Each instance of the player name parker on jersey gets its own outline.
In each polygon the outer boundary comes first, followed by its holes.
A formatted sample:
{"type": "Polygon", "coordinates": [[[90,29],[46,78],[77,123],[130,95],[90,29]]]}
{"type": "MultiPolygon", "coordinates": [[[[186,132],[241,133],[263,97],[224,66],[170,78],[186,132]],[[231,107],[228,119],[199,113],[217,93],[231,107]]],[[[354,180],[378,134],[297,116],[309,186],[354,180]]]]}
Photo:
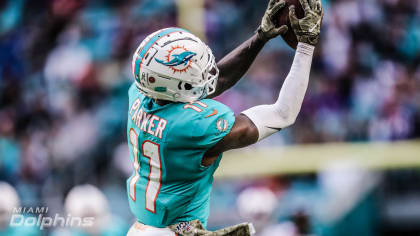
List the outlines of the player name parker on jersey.
{"type": "Polygon", "coordinates": [[[134,102],[130,109],[130,113],[131,119],[136,125],[139,129],[152,135],[159,138],[162,138],[162,134],[165,129],[167,124],[167,120],[164,119],[155,115],[149,114],[145,112],[144,112],[142,108],[139,109],[141,102],[139,98],[137,98],[134,102]]]}

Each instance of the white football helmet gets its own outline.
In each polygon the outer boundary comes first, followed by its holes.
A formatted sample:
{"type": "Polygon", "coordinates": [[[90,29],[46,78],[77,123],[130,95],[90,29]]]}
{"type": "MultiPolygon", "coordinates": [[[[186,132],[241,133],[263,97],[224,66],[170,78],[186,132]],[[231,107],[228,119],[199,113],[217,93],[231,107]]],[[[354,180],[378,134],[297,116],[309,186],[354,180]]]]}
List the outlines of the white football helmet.
{"type": "Polygon", "coordinates": [[[214,57],[210,48],[197,37],[192,34],[188,31],[180,28],[166,28],[153,33],[144,39],[135,52],[132,61],[132,70],[137,87],[144,95],[152,98],[177,102],[191,102],[202,99],[215,92],[219,72],[214,57]]]}
{"type": "Polygon", "coordinates": [[[9,184],[5,182],[0,182],[0,231],[7,229],[10,223],[10,220],[12,216],[14,208],[16,208],[20,206],[20,202],[19,197],[15,189],[9,184]]]}
{"type": "Polygon", "coordinates": [[[83,221],[77,225],[70,225],[75,228],[79,227],[86,231],[90,235],[100,235],[103,229],[108,226],[112,223],[112,219],[111,214],[109,208],[109,203],[106,197],[96,186],[87,184],[83,185],[79,185],[72,188],[68,194],[65,201],[65,209],[68,215],[74,217],[78,217],[83,219],[83,221]],[[94,219],[88,222],[86,217],[90,217],[94,219]]]}

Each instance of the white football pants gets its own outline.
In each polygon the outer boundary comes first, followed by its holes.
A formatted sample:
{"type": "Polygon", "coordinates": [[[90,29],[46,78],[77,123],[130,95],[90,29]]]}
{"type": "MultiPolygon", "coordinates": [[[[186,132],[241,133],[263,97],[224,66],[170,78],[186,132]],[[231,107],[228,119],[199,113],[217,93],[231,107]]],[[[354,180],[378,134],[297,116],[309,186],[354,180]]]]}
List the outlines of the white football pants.
{"type": "Polygon", "coordinates": [[[130,229],[127,234],[127,236],[176,236],[177,234],[169,229],[170,228],[157,228],[155,227],[142,224],[142,223],[137,222],[133,224],[133,225],[130,229]]]}

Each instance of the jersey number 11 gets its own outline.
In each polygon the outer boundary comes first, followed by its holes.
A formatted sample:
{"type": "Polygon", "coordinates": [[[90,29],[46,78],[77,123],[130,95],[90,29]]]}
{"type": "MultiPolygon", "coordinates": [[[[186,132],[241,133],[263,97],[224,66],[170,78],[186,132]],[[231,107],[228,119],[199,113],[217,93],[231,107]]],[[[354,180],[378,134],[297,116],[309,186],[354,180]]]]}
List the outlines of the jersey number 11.
{"type": "MultiPolygon", "coordinates": [[[[162,170],[161,169],[161,160],[160,155],[159,144],[153,142],[146,139],[142,144],[142,156],[143,156],[149,159],[149,167],[150,171],[148,176],[148,180],[145,191],[145,208],[152,213],[156,212],[156,208],[155,204],[161,185],[162,170]]],[[[138,136],[134,129],[130,129],[129,136],[130,144],[132,148],[132,152],[134,159],[133,165],[134,167],[134,176],[130,179],[129,186],[129,192],[130,198],[134,201],[136,201],[136,184],[140,178],[140,163],[139,159],[140,157],[138,147],[138,136]]]]}

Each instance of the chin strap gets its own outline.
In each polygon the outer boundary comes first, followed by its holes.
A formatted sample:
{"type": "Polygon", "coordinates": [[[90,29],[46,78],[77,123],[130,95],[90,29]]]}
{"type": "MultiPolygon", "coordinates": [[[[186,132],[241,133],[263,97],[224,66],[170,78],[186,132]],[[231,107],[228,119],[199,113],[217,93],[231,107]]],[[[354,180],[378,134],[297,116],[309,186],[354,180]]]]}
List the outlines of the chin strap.
{"type": "Polygon", "coordinates": [[[255,124],[259,132],[259,141],[277,132],[283,128],[290,126],[294,123],[300,110],[308,84],[313,54],[315,47],[304,43],[299,43],[297,47],[295,57],[289,73],[286,78],[280,91],[277,101],[273,104],[256,106],[242,112],[245,115],[255,124]]]}

